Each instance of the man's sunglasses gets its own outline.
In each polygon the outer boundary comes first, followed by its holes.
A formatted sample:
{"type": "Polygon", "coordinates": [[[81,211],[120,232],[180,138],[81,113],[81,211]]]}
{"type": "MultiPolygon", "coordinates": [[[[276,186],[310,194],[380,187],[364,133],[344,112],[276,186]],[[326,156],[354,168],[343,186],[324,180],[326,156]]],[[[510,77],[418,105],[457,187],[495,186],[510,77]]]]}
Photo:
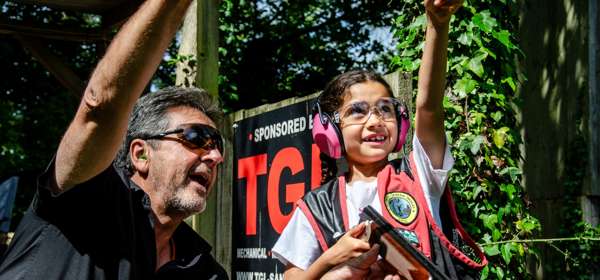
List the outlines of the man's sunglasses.
{"type": "Polygon", "coordinates": [[[218,149],[221,154],[223,154],[223,138],[216,129],[210,126],[202,124],[183,124],[172,130],[157,134],[140,137],[142,140],[159,139],[165,138],[166,136],[175,134],[179,137],[174,140],[179,141],[186,146],[192,149],[203,149],[205,150],[218,149]]]}

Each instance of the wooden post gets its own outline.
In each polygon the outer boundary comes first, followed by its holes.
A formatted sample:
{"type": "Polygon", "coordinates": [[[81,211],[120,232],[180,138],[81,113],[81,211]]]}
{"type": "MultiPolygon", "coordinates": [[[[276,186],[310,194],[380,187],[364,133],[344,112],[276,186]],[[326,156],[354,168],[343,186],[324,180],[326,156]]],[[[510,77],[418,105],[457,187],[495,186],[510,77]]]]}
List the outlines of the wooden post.
{"type": "Polygon", "coordinates": [[[215,225],[214,234],[215,245],[213,249],[213,253],[219,263],[223,265],[231,279],[232,233],[232,189],[234,177],[233,170],[233,130],[232,126],[233,122],[233,114],[226,117],[220,129],[225,139],[224,148],[225,153],[224,157],[224,161],[219,168],[218,180],[213,191],[216,197],[208,198],[213,200],[208,202],[214,206],[215,225]]]}
{"type": "MultiPolygon", "coordinates": [[[[589,117],[588,124],[588,154],[590,175],[583,192],[581,200],[581,205],[584,221],[596,227],[600,224],[600,39],[599,35],[600,29],[600,14],[597,0],[588,0],[588,7],[588,83],[589,117]]],[[[591,273],[591,279],[600,279],[600,271],[597,269],[591,273]]]]}
{"type": "MultiPolygon", "coordinates": [[[[401,72],[397,71],[386,75],[383,77],[390,86],[393,92],[394,97],[398,99],[404,103],[407,107],[409,111],[409,115],[412,125],[413,115],[414,113],[412,99],[413,101],[412,86],[412,74],[407,72],[401,72]]],[[[390,153],[387,159],[391,160],[399,158],[405,154],[407,155],[411,152],[412,148],[411,142],[412,144],[413,131],[412,126],[407,135],[406,142],[402,151],[395,153],[390,153]]]]}
{"type": "MultiPolygon", "coordinates": [[[[197,62],[196,85],[207,90],[214,99],[218,99],[218,0],[207,0],[203,1],[197,1],[197,62]]],[[[196,215],[195,230],[215,248],[217,244],[216,235],[216,222],[218,214],[221,210],[217,198],[217,194],[220,190],[214,189],[209,196],[206,210],[200,215],[196,215]]]]}
{"type": "Polygon", "coordinates": [[[588,59],[589,89],[589,144],[590,180],[589,187],[584,193],[589,201],[591,212],[584,211],[585,220],[595,226],[599,225],[600,189],[600,40],[599,36],[600,28],[598,25],[600,22],[599,6],[597,0],[588,0],[589,31],[588,59]]]}
{"type": "MultiPolygon", "coordinates": [[[[181,41],[178,54],[182,56],[188,56],[195,59],[197,50],[197,1],[194,0],[187,11],[181,31],[181,41]]],[[[183,86],[187,87],[195,85],[196,77],[195,78],[196,72],[195,67],[189,67],[188,61],[184,61],[177,64],[176,75],[176,86],[183,86]]]]}
{"type": "MultiPolygon", "coordinates": [[[[196,61],[195,67],[187,67],[187,60],[182,64],[178,65],[177,74],[177,84],[180,85],[190,86],[194,85],[193,83],[185,84],[186,79],[188,80],[195,75],[195,86],[206,89],[214,99],[218,99],[218,0],[208,0],[204,1],[194,1],[191,5],[186,16],[182,30],[182,42],[179,53],[185,55],[191,55],[196,61]],[[184,69],[188,69],[187,73],[184,69]]],[[[217,230],[217,226],[216,222],[225,218],[220,217],[222,208],[218,193],[222,187],[222,183],[217,183],[208,198],[207,206],[204,212],[199,215],[195,215],[186,221],[214,248],[218,250],[217,230]]],[[[221,131],[228,130],[222,126],[221,131]]],[[[221,169],[225,169],[225,163],[221,169]]],[[[221,175],[219,180],[223,178],[221,175]]],[[[217,260],[221,261],[218,257],[217,260]]]]}
{"type": "Polygon", "coordinates": [[[207,90],[214,98],[218,98],[218,43],[219,39],[218,28],[218,12],[219,0],[206,0],[204,1],[198,1],[197,6],[197,66],[196,84],[201,87],[207,90]]]}

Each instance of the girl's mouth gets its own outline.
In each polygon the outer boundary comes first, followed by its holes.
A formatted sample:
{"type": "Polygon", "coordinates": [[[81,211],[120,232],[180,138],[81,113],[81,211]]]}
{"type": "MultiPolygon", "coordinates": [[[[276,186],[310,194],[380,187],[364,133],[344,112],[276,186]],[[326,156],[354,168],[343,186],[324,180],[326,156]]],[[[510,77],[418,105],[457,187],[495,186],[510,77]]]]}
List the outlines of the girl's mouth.
{"type": "Polygon", "coordinates": [[[372,135],[363,139],[364,142],[382,142],[386,140],[386,136],[382,135],[372,135]]]}

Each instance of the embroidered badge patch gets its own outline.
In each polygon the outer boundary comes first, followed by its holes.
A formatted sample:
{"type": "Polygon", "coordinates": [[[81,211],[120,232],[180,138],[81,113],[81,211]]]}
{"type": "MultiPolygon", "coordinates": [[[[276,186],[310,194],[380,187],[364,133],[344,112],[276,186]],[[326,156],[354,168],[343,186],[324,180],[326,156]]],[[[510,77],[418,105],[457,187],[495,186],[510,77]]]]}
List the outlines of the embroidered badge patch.
{"type": "Polygon", "coordinates": [[[418,207],[413,197],[407,193],[401,192],[393,192],[385,195],[385,204],[388,211],[392,216],[395,219],[399,222],[405,225],[412,223],[415,219],[417,215],[418,211],[418,207]]]}

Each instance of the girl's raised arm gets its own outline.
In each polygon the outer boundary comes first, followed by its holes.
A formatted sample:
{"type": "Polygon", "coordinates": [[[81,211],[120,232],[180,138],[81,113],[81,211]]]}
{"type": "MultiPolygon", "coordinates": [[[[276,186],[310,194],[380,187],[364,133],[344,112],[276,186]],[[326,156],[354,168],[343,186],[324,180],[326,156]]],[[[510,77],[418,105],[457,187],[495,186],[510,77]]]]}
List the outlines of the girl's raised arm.
{"type": "Polygon", "coordinates": [[[424,0],[426,10],[427,22],[426,40],[419,73],[418,82],[418,92],[416,104],[416,115],[415,128],[417,137],[428,155],[434,168],[441,168],[443,163],[443,158],[445,150],[444,117],[443,105],[442,104],[444,91],[447,60],[447,54],[449,21],[452,15],[462,4],[462,0],[424,0]]]}

